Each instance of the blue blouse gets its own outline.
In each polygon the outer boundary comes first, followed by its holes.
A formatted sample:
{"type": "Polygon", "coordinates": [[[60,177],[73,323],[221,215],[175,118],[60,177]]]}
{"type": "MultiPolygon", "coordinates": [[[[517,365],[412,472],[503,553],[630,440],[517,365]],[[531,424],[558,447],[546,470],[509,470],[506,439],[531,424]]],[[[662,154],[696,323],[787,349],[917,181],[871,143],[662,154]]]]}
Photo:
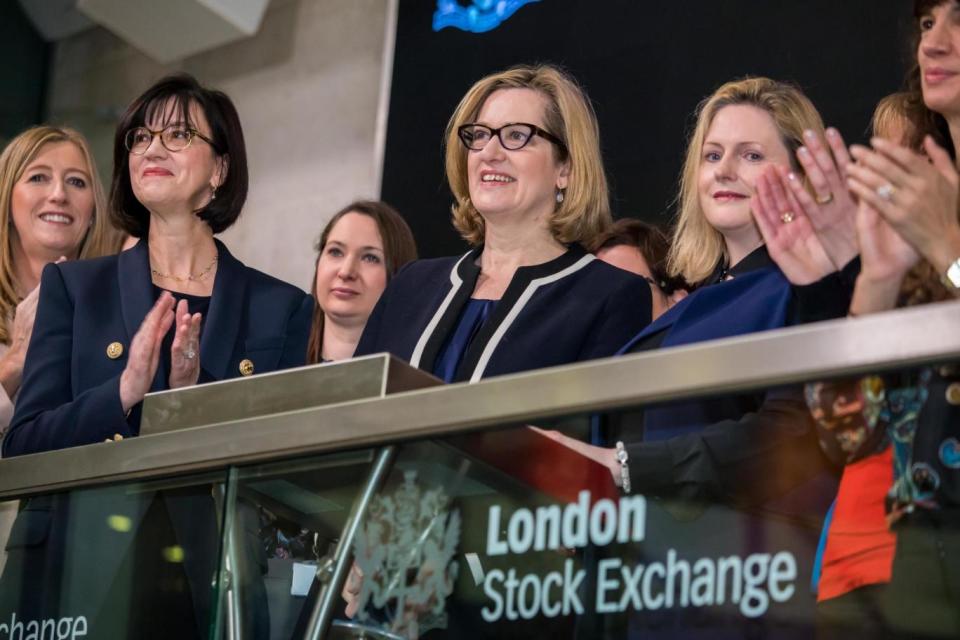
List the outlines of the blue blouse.
{"type": "Polygon", "coordinates": [[[464,307],[456,327],[447,340],[435,362],[433,370],[433,374],[449,383],[453,381],[464,355],[475,337],[489,316],[497,301],[470,298],[464,307]]]}

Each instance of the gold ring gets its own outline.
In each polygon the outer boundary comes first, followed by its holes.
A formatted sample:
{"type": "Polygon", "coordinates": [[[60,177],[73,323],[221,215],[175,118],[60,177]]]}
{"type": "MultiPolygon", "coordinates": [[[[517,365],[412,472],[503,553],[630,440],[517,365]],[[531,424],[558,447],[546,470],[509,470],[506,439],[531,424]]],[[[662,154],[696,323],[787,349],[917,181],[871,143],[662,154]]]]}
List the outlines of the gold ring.
{"type": "Polygon", "coordinates": [[[819,205],[824,205],[828,204],[833,201],[834,197],[833,193],[831,192],[822,197],[818,195],[815,198],[816,203],[819,205]]]}
{"type": "Polygon", "coordinates": [[[783,224],[787,224],[791,223],[795,218],[795,214],[791,211],[786,211],[781,214],[780,218],[783,224]]]}

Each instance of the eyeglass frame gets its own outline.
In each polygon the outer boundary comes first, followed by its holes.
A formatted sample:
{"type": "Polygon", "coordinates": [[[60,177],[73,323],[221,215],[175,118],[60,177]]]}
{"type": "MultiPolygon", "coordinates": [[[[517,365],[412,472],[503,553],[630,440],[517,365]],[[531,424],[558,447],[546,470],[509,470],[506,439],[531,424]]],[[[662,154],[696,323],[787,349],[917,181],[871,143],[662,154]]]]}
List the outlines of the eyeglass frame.
{"type": "Polygon", "coordinates": [[[198,137],[209,145],[216,152],[217,147],[213,140],[209,138],[194,128],[190,127],[182,127],[176,124],[170,124],[159,130],[153,130],[143,125],[131,128],[127,132],[124,137],[124,145],[129,153],[140,156],[145,155],[156,137],[160,137],[161,144],[168,152],[175,153],[185,150],[191,146],[193,138],[198,137]],[[170,149],[163,140],[163,132],[173,127],[179,127],[191,134],[185,146],[179,149],[170,149]],[[133,151],[129,142],[129,137],[132,133],[141,129],[147,132],[151,135],[150,141],[142,153],[138,153],[133,151]]]}
{"type": "Polygon", "coordinates": [[[467,123],[462,125],[457,128],[457,134],[458,138],[467,150],[476,151],[482,150],[495,136],[503,149],[511,151],[519,150],[527,146],[534,136],[539,136],[556,145],[565,153],[567,153],[567,148],[564,142],[558,137],[542,128],[530,123],[520,122],[513,122],[505,124],[498,128],[491,127],[478,123],[467,123]],[[505,145],[501,135],[501,130],[519,125],[531,128],[531,134],[523,144],[515,148],[511,148],[505,145]],[[475,149],[469,146],[464,139],[464,131],[470,127],[481,127],[489,131],[491,135],[490,138],[484,146],[479,149],[475,149]]]}

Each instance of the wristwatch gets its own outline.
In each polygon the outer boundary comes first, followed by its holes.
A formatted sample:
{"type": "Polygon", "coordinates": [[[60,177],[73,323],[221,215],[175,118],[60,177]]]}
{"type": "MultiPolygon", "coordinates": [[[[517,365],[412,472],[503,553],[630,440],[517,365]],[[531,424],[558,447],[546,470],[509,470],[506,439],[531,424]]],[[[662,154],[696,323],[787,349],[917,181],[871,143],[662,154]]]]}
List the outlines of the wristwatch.
{"type": "Polygon", "coordinates": [[[943,284],[955,294],[960,294],[960,258],[959,258],[950,264],[945,273],[940,277],[943,284]]]}
{"type": "Polygon", "coordinates": [[[616,444],[616,453],[617,459],[620,465],[620,470],[621,488],[623,492],[629,494],[631,491],[630,477],[628,463],[628,454],[622,441],[618,441],[616,444]]]}

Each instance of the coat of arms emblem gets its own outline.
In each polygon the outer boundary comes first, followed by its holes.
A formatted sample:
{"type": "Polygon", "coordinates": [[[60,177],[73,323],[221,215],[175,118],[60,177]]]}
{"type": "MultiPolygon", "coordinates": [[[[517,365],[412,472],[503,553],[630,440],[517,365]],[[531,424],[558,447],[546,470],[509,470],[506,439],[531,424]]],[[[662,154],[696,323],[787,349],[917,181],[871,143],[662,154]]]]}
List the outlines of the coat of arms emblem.
{"type": "Polygon", "coordinates": [[[364,577],[360,593],[357,619],[363,623],[380,627],[412,639],[433,628],[447,628],[446,599],[452,591],[458,568],[453,559],[460,537],[461,522],[458,510],[449,510],[449,499],[442,487],[422,492],[417,482],[416,471],[404,471],[404,481],[393,494],[374,497],[354,544],[355,560],[364,577]]]}

